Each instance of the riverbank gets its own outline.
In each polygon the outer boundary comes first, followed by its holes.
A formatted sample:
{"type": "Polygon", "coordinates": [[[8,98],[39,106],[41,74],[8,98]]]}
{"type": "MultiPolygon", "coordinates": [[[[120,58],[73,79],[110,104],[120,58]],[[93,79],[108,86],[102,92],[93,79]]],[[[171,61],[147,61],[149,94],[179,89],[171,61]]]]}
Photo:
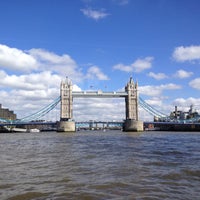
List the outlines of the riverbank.
{"type": "Polygon", "coordinates": [[[153,131],[151,130],[158,131],[173,131],[190,132],[195,132],[200,131],[200,123],[182,123],[166,122],[145,122],[144,124],[145,130],[153,131]]]}

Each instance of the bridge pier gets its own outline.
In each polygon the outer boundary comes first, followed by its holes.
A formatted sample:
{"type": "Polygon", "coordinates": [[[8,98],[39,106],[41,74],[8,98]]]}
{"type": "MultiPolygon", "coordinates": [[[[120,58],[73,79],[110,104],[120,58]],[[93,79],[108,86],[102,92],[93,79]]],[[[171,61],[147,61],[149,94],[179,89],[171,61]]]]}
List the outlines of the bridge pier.
{"type": "Polygon", "coordinates": [[[123,131],[128,132],[142,132],[144,129],[143,125],[143,121],[139,121],[138,119],[138,121],[130,119],[126,119],[128,120],[125,120],[123,127],[123,131]]]}
{"type": "Polygon", "coordinates": [[[75,121],[60,121],[58,124],[57,131],[60,132],[75,132],[76,130],[75,121]]]}

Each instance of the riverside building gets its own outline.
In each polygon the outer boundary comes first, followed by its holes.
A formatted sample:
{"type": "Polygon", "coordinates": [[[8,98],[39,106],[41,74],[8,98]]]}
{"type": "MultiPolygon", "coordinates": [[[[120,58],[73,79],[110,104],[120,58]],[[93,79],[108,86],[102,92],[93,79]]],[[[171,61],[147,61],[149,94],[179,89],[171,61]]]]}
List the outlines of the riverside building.
{"type": "Polygon", "coordinates": [[[0,103],[0,117],[1,119],[10,120],[16,120],[17,117],[15,113],[13,112],[15,111],[10,111],[10,110],[6,108],[2,108],[2,106],[0,103]]]}

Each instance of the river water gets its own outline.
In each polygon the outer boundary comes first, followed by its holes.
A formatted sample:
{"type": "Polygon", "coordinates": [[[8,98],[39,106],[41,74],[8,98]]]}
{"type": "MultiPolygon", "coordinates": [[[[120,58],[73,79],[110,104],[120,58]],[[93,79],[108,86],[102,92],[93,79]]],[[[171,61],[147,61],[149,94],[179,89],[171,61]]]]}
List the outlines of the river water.
{"type": "Polygon", "coordinates": [[[84,131],[70,134],[53,132],[45,133],[28,133],[6,134],[0,134],[0,200],[58,200],[75,199],[92,200],[107,199],[148,200],[166,199],[170,200],[174,199],[179,200],[200,200],[200,133],[163,132],[126,133],[119,131],[84,131]]]}

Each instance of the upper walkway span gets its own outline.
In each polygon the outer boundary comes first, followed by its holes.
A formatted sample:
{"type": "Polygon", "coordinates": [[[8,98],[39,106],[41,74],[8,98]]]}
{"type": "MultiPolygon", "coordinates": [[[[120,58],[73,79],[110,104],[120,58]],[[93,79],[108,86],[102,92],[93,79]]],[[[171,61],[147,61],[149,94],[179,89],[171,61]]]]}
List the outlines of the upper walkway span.
{"type": "Polygon", "coordinates": [[[117,98],[124,97],[128,96],[128,93],[124,91],[123,93],[123,91],[119,92],[104,92],[100,90],[96,91],[74,91],[72,92],[72,96],[76,98],[87,98],[85,97],[92,98],[100,98],[98,97],[102,98],[100,97],[105,98],[117,98]]]}

